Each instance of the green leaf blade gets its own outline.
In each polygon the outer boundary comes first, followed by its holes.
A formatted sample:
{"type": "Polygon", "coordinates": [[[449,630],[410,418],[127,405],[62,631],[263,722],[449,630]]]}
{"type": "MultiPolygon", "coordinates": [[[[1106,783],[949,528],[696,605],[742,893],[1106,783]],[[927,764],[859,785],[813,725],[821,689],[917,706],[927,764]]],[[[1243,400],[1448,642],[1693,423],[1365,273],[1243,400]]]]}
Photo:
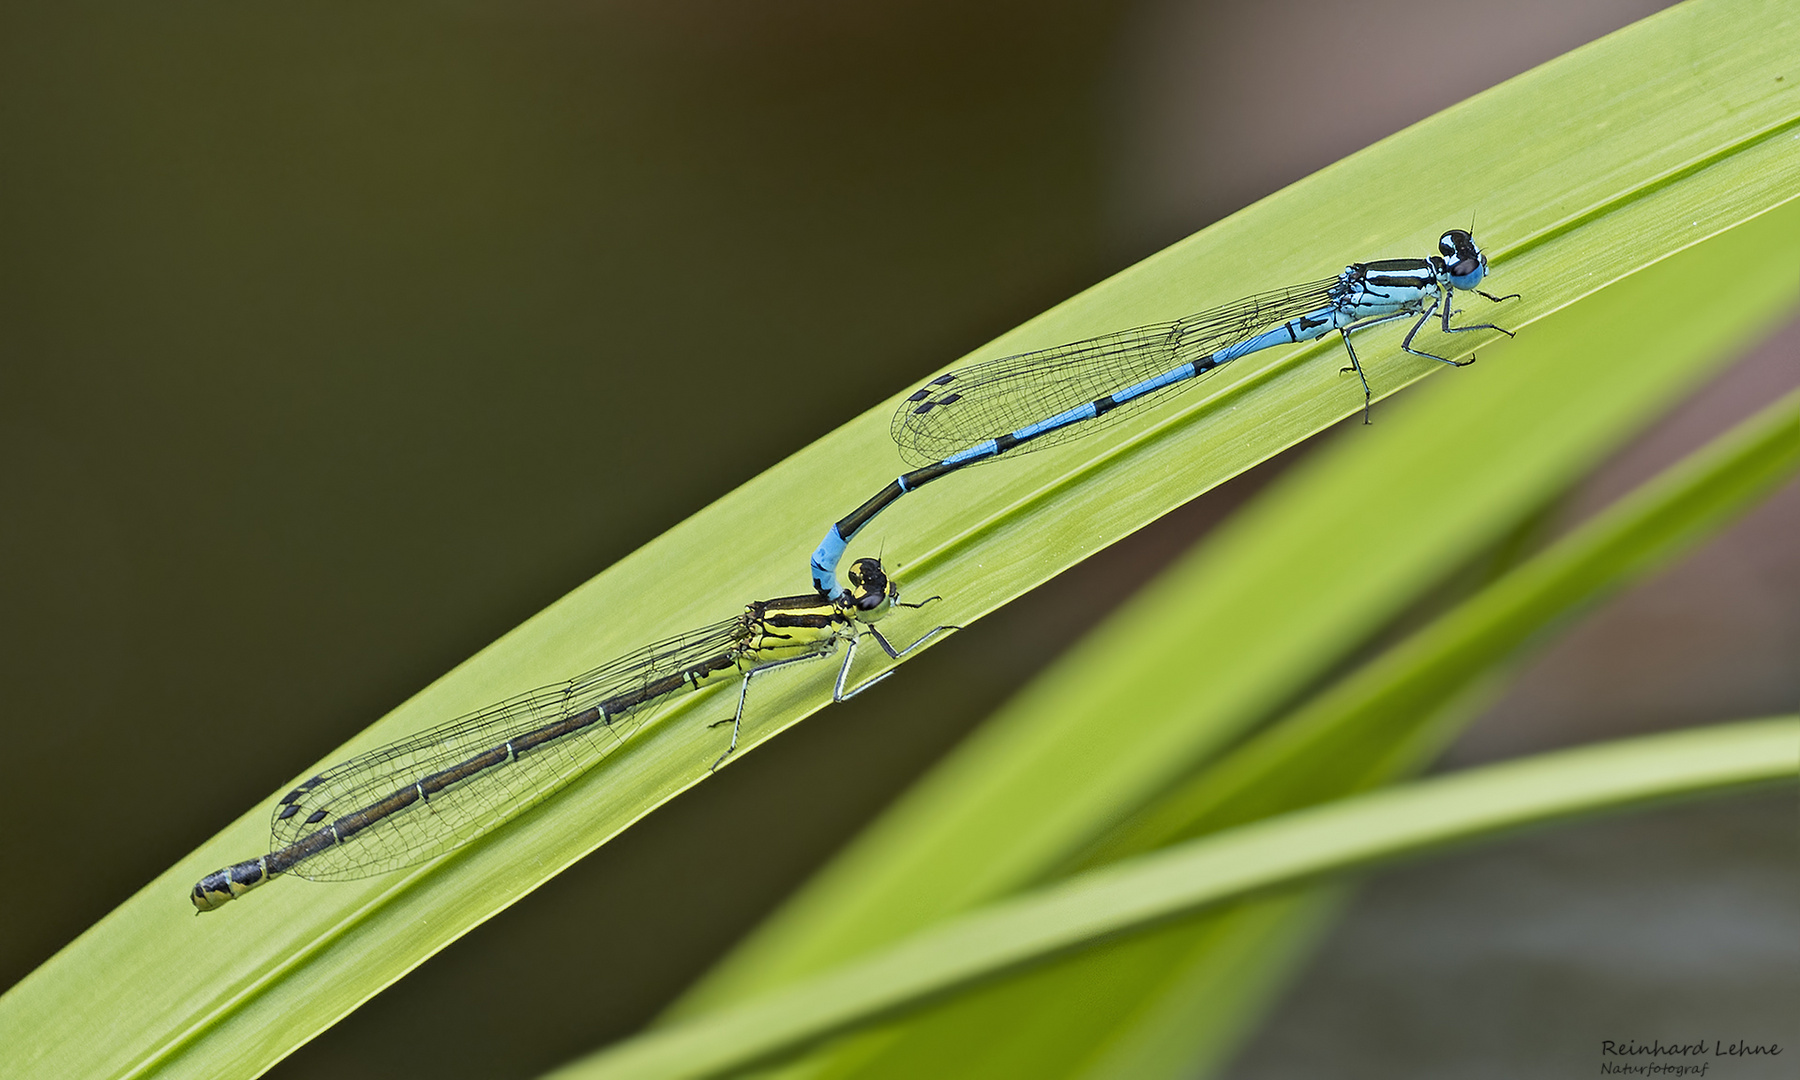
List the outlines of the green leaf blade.
{"type": "Polygon", "coordinates": [[[1795,782],[1800,775],[1800,718],[1786,717],[1624,740],[1468,770],[1255,823],[1088,874],[956,918],[863,959],[750,1003],[648,1035],[558,1072],[564,1078],[697,1077],[732,1071],[839,1030],[1029,963],[1124,932],[1142,929],[1223,899],[1508,833],[1558,820],[1682,797],[1795,782]]]}

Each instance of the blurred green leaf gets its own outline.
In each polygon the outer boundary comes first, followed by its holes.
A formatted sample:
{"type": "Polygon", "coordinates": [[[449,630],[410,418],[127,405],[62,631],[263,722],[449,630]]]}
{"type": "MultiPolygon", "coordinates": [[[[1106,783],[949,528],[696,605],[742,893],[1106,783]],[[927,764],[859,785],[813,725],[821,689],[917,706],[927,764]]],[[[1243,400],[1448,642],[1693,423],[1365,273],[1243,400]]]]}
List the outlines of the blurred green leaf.
{"type": "Polygon", "coordinates": [[[1800,716],[1622,740],[1464,771],[1257,822],[1098,870],[952,919],[850,964],[752,1002],[652,1033],[555,1073],[566,1078],[699,1077],[739,1070],[769,1056],[1019,966],[1179,916],[1226,898],[1549,822],[1672,797],[1792,781],[1800,774],[1800,716]]]}
{"type": "Polygon", "coordinates": [[[1382,783],[1425,760],[1417,752],[1393,759],[1420,734],[1418,725],[1440,715],[1476,682],[1547,631],[1664,565],[1742,514],[1800,471],[1800,394],[1798,389],[1617,503],[1567,537],[1313,698],[1306,705],[1158,801],[1156,806],[1081,860],[1094,866],[1211,830],[1382,783]]]}

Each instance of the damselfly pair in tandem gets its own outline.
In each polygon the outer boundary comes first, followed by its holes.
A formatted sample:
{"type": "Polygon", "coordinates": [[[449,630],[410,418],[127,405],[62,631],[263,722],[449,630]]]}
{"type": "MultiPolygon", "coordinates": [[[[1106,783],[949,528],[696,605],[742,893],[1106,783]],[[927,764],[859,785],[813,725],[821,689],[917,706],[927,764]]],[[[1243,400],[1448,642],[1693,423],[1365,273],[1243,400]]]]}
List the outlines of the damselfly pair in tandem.
{"type": "Polygon", "coordinates": [[[741,679],[730,743],[714,768],[736,749],[751,681],[761,673],[845,651],[832,699],[842,702],[890,675],[891,671],[846,690],[858,641],[869,635],[896,661],[953,626],[938,626],[900,650],[873,625],[894,606],[907,607],[877,559],[858,559],[842,586],[835,575],[850,539],[900,496],[970,465],[1080,437],[1255,351],[1339,333],[1365,394],[1365,422],[1373,395],[1349,334],[1385,322],[1418,316],[1401,345],[1404,351],[1455,366],[1469,364],[1412,347],[1418,333],[1435,314],[1445,334],[1488,329],[1512,335],[1494,324],[1451,325],[1453,294],[1467,290],[1497,303],[1511,298],[1480,291],[1489,263],[1469,232],[1451,229],[1440,237],[1438,256],[1350,264],[1338,276],[1257,295],[1177,320],[978,364],[936,378],[901,404],[890,430],[908,461],[916,465],[831,528],[809,561],[817,594],[751,603],[739,616],[647,647],[562,684],[532,691],[334,766],[287,793],[274,808],[271,853],[209,874],[190,893],[195,908],[208,912],[285,872],[317,881],[361,878],[420,863],[454,849],[532,806],[612,753],[663,701],[732,677],[741,679]]]}

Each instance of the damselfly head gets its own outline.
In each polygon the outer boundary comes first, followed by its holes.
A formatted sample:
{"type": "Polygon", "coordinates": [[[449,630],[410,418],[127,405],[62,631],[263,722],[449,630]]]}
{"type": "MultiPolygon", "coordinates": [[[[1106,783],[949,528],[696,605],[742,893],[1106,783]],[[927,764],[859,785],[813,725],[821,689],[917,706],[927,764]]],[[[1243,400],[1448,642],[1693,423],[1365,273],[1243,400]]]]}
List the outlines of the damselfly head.
{"type": "Polygon", "coordinates": [[[1446,263],[1452,286],[1459,289],[1473,289],[1482,281],[1487,271],[1487,261],[1485,255],[1474,242],[1471,232],[1453,228],[1442,235],[1439,242],[1440,251],[1446,263]]]}
{"type": "Polygon", "coordinates": [[[874,558],[863,558],[855,561],[846,573],[851,588],[842,601],[856,617],[868,621],[878,618],[899,598],[898,585],[888,578],[879,560],[874,558]]]}

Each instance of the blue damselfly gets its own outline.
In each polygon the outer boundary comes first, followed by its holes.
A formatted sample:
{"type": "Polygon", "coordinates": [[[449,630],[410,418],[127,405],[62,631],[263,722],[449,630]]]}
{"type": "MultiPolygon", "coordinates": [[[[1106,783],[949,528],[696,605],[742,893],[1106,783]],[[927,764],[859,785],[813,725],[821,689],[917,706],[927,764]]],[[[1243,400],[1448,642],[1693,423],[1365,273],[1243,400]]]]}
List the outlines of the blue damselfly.
{"type": "Polygon", "coordinates": [[[1488,272],[1487,260],[1469,232],[1455,228],[1440,236],[1440,255],[1419,259],[1394,259],[1351,264],[1337,276],[1264,293],[1179,319],[980,363],[939,376],[901,403],[890,430],[907,463],[916,466],[832,526],[810,559],[815,588],[830,598],[846,594],[835,574],[850,539],[900,496],[967,466],[1085,435],[1252,352],[1339,333],[1364,392],[1366,423],[1373,394],[1350,339],[1351,332],[1417,315],[1401,346],[1406,352],[1461,367],[1475,359],[1454,360],[1412,347],[1416,335],[1436,313],[1446,334],[1486,329],[1512,334],[1494,324],[1451,325],[1453,294],[1460,289],[1498,302],[1518,296],[1496,297],[1477,288],[1488,272]]]}

